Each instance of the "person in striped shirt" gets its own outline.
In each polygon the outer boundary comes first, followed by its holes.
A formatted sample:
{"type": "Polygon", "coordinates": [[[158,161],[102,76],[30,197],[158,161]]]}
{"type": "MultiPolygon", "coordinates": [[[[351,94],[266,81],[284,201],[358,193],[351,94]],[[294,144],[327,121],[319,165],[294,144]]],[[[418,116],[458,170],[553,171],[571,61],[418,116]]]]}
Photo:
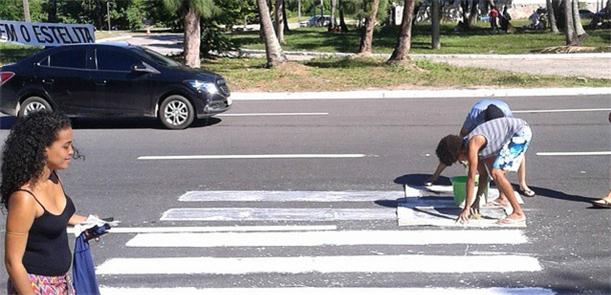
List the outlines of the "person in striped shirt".
{"type": "MultiPolygon", "coordinates": [[[[513,116],[508,104],[502,100],[489,98],[477,101],[471,108],[467,115],[459,134],[460,137],[464,137],[479,125],[490,120],[502,117],[513,117],[513,116]]],[[[518,170],[519,193],[527,197],[535,197],[535,192],[527,185],[526,178],[526,162],[524,158],[518,170]]],[[[426,186],[432,186],[437,180],[446,167],[443,163],[439,162],[437,168],[430,178],[427,179],[424,184],[426,186]]]]}
{"type": "Polygon", "coordinates": [[[492,177],[501,194],[505,196],[513,208],[513,212],[505,218],[498,221],[499,224],[510,224],[525,221],[526,217],[514,194],[512,186],[505,175],[507,171],[516,171],[523,159],[532,137],[532,132],[526,121],[517,118],[504,117],[484,122],[462,138],[455,135],[448,135],[439,142],[436,153],[441,163],[449,166],[457,161],[466,162],[468,169],[465,206],[457,218],[457,222],[466,223],[471,215],[479,210],[479,197],[485,190],[489,175],[492,177]],[[474,190],[475,178],[478,173],[480,178],[477,194],[474,190]]]}

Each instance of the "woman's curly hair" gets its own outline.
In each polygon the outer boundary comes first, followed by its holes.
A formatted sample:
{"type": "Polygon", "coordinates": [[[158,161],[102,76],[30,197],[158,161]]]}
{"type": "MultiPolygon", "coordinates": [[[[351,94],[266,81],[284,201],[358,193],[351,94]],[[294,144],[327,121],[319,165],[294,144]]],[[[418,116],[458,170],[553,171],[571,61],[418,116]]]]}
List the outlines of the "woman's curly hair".
{"type": "MultiPolygon", "coordinates": [[[[30,181],[35,183],[41,175],[46,161],[45,148],[51,146],[53,142],[57,140],[60,131],[71,127],[71,123],[68,117],[62,114],[43,111],[30,114],[24,118],[18,120],[13,126],[5,142],[2,152],[1,172],[2,176],[0,187],[1,201],[7,209],[10,195],[26,183],[30,181]]],[[[75,149],[73,159],[82,158],[75,149]]]]}
{"type": "Polygon", "coordinates": [[[450,166],[458,160],[458,156],[462,147],[462,140],[459,136],[453,135],[449,135],[441,139],[436,149],[436,153],[441,163],[445,164],[446,166],[450,166]]]}

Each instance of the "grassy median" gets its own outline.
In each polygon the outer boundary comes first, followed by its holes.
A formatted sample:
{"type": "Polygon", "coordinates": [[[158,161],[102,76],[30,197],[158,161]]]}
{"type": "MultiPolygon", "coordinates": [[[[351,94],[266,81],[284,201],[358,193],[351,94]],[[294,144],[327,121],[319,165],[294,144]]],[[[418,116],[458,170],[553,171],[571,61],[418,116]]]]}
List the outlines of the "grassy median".
{"type": "Polygon", "coordinates": [[[203,68],[219,73],[226,77],[233,91],[320,91],[378,89],[422,89],[475,87],[482,88],[513,87],[607,87],[611,84],[611,80],[601,79],[590,79],[553,76],[531,75],[484,69],[455,67],[444,63],[437,63],[426,60],[418,60],[414,61],[417,68],[408,68],[400,66],[387,65],[384,60],[369,58],[352,59],[348,58],[324,58],[301,62],[292,62],[275,69],[268,69],[264,67],[265,59],[237,58],[221,58],[213,60],[205,60],[202,65],[203,68]]]}

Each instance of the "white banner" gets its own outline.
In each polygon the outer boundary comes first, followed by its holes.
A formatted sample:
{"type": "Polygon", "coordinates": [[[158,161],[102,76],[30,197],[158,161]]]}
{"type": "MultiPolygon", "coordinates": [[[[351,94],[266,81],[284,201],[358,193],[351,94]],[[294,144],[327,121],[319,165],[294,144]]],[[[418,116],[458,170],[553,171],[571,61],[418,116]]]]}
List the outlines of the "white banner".
{"type": "Polygon", "coordinates": [[[48,46],[58,46],[66,44],[95,43],[94,26],[86,24],[71,24],[49,23],[37,23],[0,20],[0,42],[9,42],[27,45],[48,46]]]}

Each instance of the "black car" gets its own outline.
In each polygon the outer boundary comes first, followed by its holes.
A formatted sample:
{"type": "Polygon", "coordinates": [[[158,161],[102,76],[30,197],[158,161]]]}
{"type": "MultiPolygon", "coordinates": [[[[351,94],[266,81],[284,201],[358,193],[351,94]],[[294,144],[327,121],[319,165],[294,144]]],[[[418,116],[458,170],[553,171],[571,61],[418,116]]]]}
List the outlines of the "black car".
{"type": "Polygon", "coordinates": [[[205,118],[228,110],[231,104],[230,93],[225,80],[222,76],[211,72],[187,67],[154,51],[126,43],[67,45],[43,50],[17,63],[3,66],[0,70],[0,111],[13,116],[24,116],[33,111],[44,109],[62,112],[72,117],[156,117],[169,129],[182,129],[188,127],[195,118],[205,118]]]}

